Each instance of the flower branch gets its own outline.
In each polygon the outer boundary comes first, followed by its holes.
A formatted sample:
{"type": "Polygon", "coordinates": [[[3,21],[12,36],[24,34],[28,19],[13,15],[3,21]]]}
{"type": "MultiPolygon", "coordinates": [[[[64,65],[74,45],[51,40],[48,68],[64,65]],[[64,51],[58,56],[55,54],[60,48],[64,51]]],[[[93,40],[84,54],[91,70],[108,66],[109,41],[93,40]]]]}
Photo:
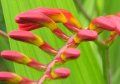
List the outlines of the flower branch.
{"type": "Polygon", "coordinates": [[[0,31],[0,35],[6,38],[8,38],[8,35],[4,32],[1,30],[0,31]]]}

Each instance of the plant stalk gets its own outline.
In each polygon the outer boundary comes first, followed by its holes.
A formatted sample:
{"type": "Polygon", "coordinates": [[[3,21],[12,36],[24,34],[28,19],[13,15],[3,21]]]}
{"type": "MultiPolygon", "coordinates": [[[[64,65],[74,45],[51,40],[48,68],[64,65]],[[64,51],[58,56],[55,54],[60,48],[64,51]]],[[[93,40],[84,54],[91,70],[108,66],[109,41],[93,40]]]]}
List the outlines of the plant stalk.
{"type": "Polygon", "coordinates": [[[103,64],[103,75],[106,83],[104,84],[112,84],[111,80],[111,76],[110,65],[110,61],[109,57],[110,59],[109,54],[109,46],[102,43],[102,42],[97,41],[95,42],[98,46],[98,49],[102,59],[102,64],[103,62],[102,66],[103,64]]]}
{"type": "Polygon", "coordinates": [[[8,38],[8,35],[4,32],[1,30],[0,31],[0,35],[6,38],[8,38]]]}
{"type": "Polygon", "coordinates": [[[104,73],[106,80],[107,84],[111,84],[111,76],[110,65],[109,52],[109,46],[105,51],[105,56],[103,60],[103,67],[104,73]]]}
{"type": "Polygon", "coordinates": [[[65,46],[62,47],[58,52],[54,58],[48,65],[43,76],[38,80],[38,84],[44,84],[42,83],[46,80],[48,73],[50,73],[51,70],[55,65],[57,61],[56,58],[60,57],[63,52],[69,47],[73,44],[69,43],[72,42],[74,39],[75,34],[74,36],[73,34],[73,36],[69,38],[69,39],[65,45],[65,46]]]}

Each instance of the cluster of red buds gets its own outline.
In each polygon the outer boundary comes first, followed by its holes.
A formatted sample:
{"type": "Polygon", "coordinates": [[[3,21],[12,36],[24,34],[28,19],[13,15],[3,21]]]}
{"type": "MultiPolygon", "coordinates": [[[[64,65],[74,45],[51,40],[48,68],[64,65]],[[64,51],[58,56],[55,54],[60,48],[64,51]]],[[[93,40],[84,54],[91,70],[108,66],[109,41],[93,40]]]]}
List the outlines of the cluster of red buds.
{"type": "Polygon", "coordinates": [[[110,37],[103,42],[106,44],[111,44],[115,38],[119,35],[120,35],[120,13],[113,15],[111,15],[101,16],[92,20],[90,24],[88,29],[93,30],[97,32],[98,32],[98,34],[102,32],[104,30],[106,30],[110,32],[110,37]]]}
{"type": "Polygon", "coordinates": [[[22,13],[17,16],[15,20],[18,25],[18,29],[13,31],[9,33],[9,37],[15,40],[16,40],[28,43],[34,45],[38,47],[42,50],[50,54],[50,53],[54,55],[54,59],[48,64],[44,64],[36,60],[25,55],[20,52],[11,50],[6,50],[1,52],[1,56],[0,57],[5,59],[11,61],[21,64],[26,65],[39,71],[43,69],[44,73],[42,77],[38,80],[36,81],[25,78],[22,77],[10,72],[0,72],[0,81],[3,81],[8,82],[12,84],[14,83],[17,84],[43,84],[43,82],[47,79],[54,79],[65,78],[69,76],[70,74],[70,70],[66,68],[58,68],[54,69],[53,67],[58,63],[63,63],[68,61],[69,60],[75,59],[79,57],[80,55],[80,51],[75,47],[79,46],[77,45],[84,41],[93,41],[97,39],[99,33],[103,31],[103,30],[107,30],[112,32],[111,37],[108,41],[112,41],[110,40],[118,34],[116,33],[120,34],[120,30],[119,26],[120,20],[120,14],[115,15],[103,16],[93,19],[90,24],[88,28],[89,29],[83,29],[75,17],[68,11],[63,9],[53,8],[39,8],[31,10],[30,10],[26,12],[22,13]],[[60,50],[55,49],[46,42],[43,39],[43,38],[33,33],[32,30],[40,28],[44,28],[42,27],[46,27],[48,28],[57,36],[67,42],[66,43],[60,50]],[[63,23],[63,25],[71,31],[75,33],[73,36],[69,36],[64,33],[63,32],[57,25],[57,23],[63,23]]]}

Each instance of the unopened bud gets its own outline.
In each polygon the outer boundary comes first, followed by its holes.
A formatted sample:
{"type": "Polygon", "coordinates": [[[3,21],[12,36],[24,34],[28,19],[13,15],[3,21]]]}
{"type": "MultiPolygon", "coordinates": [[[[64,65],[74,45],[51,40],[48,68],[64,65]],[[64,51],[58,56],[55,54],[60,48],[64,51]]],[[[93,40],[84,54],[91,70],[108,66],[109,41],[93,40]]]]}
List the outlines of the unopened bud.
{"type": "Polygon", "coordinates": [[[111,31],[115,30],[115,26],[112,20],[113,19],[109,19],[111,18],[104,16],[100,16],[102,17],[95,18],[90,25],[92,24],[94,25],[90,26],[90,29],[94,29],[98,28],[106,30],[111,31]],[[95,27],[94,28],[94,26],[95,26],[95,27]]]}
{"type": "Polygon", "coordinates": [[[35,11],[33,12],[38,13],[42,13],[46,15],[56,22],[63,22],[63,23],[67,21],[66,18],[60,10],[53,8],[38,8],[33,10],[35,11]]]}
{"type": "Polygon", "coordinates": [[[39,13],[36,13],[33,11],[29,12],[27,12],[19,15],[19,16],[16,17],[16,21],[19,25],[20,23],[19,28],[19,29],[24,30],[31,30],[36,29],[41,27],[45,27],[43,26],[50,28],[50,30],[54,33],[59,37],[65,39],[65,40],[68,39],[68,36],[60,30],[57,25],[52,19],[47,16],[43,14],[38,12],[39,13]],[[62,32],[54,32],[57,30],[61,31],[62,32]]]}
{"type": "Polygon", "coordinates": [[[8,72],[0,72],[0,81],[2,81],[6,82],[10,84],[24,84],[29,83],[27,84],[32,84],[32,81],[30,79],[24,78],[14,73],[8,72]]]}
{"type": "Polygon", "coordinates": [[[44,42],[42,38],[36,35],[29,31],[16,30],[11,32],[10,31],[9,35],[11,38],[17,40],[29,43],[39,46],[43,44],[44,44],[44,42]]]}
{"type": "Polygon", "coordinates": [[[116,15],[110,15],[108,16],[111,20],[112,19],[113,22],[115,26],[115,30],[117,34],[118,33],[120,36],[120,19],[119,15],[115,16],[116,15]]]}
{"type": "Polygon", "coordinates": [[[51,72],[49,75],[50,78],[53,79],[66,78],[70,75],[70,70],[66,68],[58,68],[52,71],[51,72]]]}
{"type": "Polygon", "coordinates": [[[96,31],[84,29],[85,30],[79,30],[79,31],[75,37],[74,39],[75,43],[79,43],[81,41],[91,41],[96,39],[98,35],[96,31]]]}
{"type": "Polygon", "coordinates": [[[25,42],[36,45],[37,46],[44,50],[44,51],[49,52],[54,54],[54,53],[58,51],[55,50],[51,47],[44,46],[44,45],[48,45],[49,44],[45,43],[41,37],[36,35],[37,34],[33,34],[33,33],[29,31],[15,30],[17,31],[13,31],[9,33],[9,35],[11,38],[16,40],[25,42]],[[47,50],[44,48],[42,48],[43,46],[47,48],[49,50],[47,50]],[[55,52],[50,52],[53,51],[55,52]]]}
{"type": "Polygon", "coordinates": [[[26,23],[24,24],[18,24],[20,30],[23,30],[27,31],[31,30],[42,27],[39,25],[41,24],[31,23],[26,23]]]}
{"type": "Polygon", "coordinates": [[[78,58],[80,55],[80,51],[74,48],[67,48],[59,58],[57,58],[59,62],[60,61],[65,61],[78,58]]]}
{"type": "Polygon", "coordinates": [[[6,50],[1,52],[1,57],[2,57],[7,60],[16,62],[17,63],[23,64],[29,66],[38,70],[44,69],[44,65],[37,61],[33,59],[32,59],[25,55],[21,53],[16,51],[6,50]]]}
{"type": "MultiPolygon", "coordinates": [[[[40,27],[32,28],[30,29],[29,30],[30,30],[37,29],[41,27],[47,27],[51,29],[49,30],[53,30],[52,31],[57,28],[57,25],[52,19],[45,15],[41,13],[27,12],[21,14],[16,17],[16,22],[19,24],[24,24],[28,23],[26,24],[30,23],[39,24],[40,27]]],[[[26,29],[25,29],[26,27],[23,29],[25,30],[27,30],[29,29],[26,29]]],[[[21,28],[20,27],[20,29],[21,29],[21,28]]]]}

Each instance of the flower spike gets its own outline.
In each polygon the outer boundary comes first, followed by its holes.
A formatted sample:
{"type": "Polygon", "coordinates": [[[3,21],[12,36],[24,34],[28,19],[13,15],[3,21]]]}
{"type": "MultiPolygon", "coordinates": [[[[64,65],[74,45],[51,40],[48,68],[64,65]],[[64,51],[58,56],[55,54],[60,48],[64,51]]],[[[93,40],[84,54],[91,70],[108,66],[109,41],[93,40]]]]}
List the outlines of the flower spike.
{"type": "Polygon", "coordinates": [[[48,76],[49,78],[54,79],[67,78],[70,74],[70,70],[66,68],[58,68],[54,70],[49,73],[48,76]]]}
{"type": "Polygon", "coordinates": [[[29,66],[38,70],[45,69],[45,65],[44,65],[33,59],[32,59],[25,55],[19,52],[10,50],[6,50],[1,52],[1,57],[7,60],[16,62],[17,63],[23,64],[29,66]]]}
{"type": "Polygon", "coordinates": [[[16,40],[21,41],[32,44],[37,46],[43,50],[50,53],[55,54],[58,52],[50,46],[45,42],[43,40],[40,36],[36,36],[38,35],[31,33],[33,32],[28,31],[16,30],[11,32],[10,31],[9,35],[11,38],[16,40]]]}
{"type": "Polygon", "coordinates": [[[0,81],[3,81],[10,84],[33,84],[33,81],[29,79],[25,78],[22,77],[14,73],[8,72],[0,72],[0,81]]]}
{"type": "Polygon", "coordinates": [[[29,30],[27,31],[37,29],[41,27],[46,27],[50,28],[51,31],[59,37],[63,39],[67,40],[69,37],[60,30],[57,25],[52,19],[45,15],[41,13],[27,12],[22,14],[21,14],[16,17],[16,21],[19,25],[20,23],[19,28],[19,29],[24,30],[29,30]]]}
{"type": "MultiPolygon", "coordinates": [[[[61,64],[69,60],[76,59],[80,56],[80,51],[77,49],[75,48],[79,45],[78,44],[84,41],[92,41],[97,39],[99,33],[104,30],[115,31],[118,33],[120,29],[119,27],[119,23],[120,21],[118,18],[118,16],[115,17],[111,16],[102,16],[98,18],[95,18],[91,23],[88,29],[81,29],[81,26],[78,20],[68,11],[64,9],[54,8],[35,8],[37,9],[30,10],[26,12],[19,14],[15,19],[15,20],[18,25],[18,30],[13,31],[9,33],[9,37],[13,39],[31,44],[32,44],[47,52],[51,53],[55,55],[53,59],[46,65],[39,62],[33,59],[32,59],[25,55],[21,53],[16,51],[8,50],[1,52],[1,56],[0,57],[5,59],[11,61],[29,66],[38,70],[44,70],[44,74],[35,82],[32,81],[16,75],[14,77],[13,73],[8,72],[10,73],[8,74],[12,74],[11,79],[9,80],[5,78],[1,79],[0,80],[2,80],[10,82],[12,84],[13,81],[19,84],[39,84],[43,84],[46,79],[53,79],[51,80],[58,79],[67,78],[70,74],[70,70],[66,68],[60,68],[54,69],[57,64],[61,64]],[[50,29],[55,35],[67,41],[65,45],[57,51],[57,50],[53,48],[48,44],[39,36],[31,32],[32,30],[42,28],[42,27],[46,27],[50,29]],[[57,23],[61,23],[68,28],[68,29],[74,31],[72,32],[76,32],[73,36],[69,37],[61,31],[57,25],[57,23]],[[16,80],[15,78],[17,78],[17,82],[16,80]]],[[[112,35],[114,36],[116,33],[112,35]]],[[[0,77],[4,77],[2,76],[0,75],[0,77]]]]}

